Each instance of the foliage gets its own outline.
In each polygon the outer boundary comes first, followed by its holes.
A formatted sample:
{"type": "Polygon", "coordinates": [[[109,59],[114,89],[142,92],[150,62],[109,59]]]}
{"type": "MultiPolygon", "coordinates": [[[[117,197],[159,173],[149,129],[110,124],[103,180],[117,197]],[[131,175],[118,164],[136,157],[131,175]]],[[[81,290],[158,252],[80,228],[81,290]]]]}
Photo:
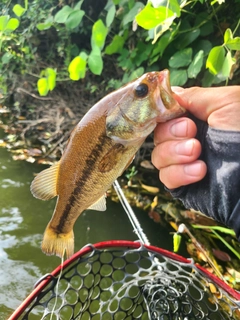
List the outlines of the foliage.
{"type": "Polygon", "coordinates": [[[239,29],[240,19],[240,0],[233,0],[234,4],[222,1],[194,0],[150,0],[146,3],[142,0],[120,0],[96,1],[84,0],[67,2],[54,0],[47,1],[43,4],[42,0],[25,1],[23,6],[13,0],[9,3],[5,1],[1,4],[0,29],[0,61],[2,90],[5,94],[7,90],[6,82],[11,78],[12,73],[30,73],[38,76],[37,86],[40,95],[45,95],[55,87],[56,81],[71,79],[75,81],[85,78],[89,72],[104,78],[104,73],[108,73],[108,86],[118,87],[123,83],[131,80],[147,71],[169,68],[171,72],[171,85],[198,85],[209,86],[233,79],[239,75],[238,64],[240,45],[239,29]],[[109,65],[113,66],[112,73],[107,70],[109,65]],[[116,79],[115,74],[123,76],[116,79]]]}
{"type": "Polygon", "coordinates": [[[216,230],[221,232],[227,234],[234,236],[236,236],[235,235],[234,231],[225,227],[217,226],[206,226],[196,225],[192,225],[194,228],[199,229],[203,229],[201,230],[207,229],[215,235],[219,240],[223,242],[226,247],[239,259],[240,259],[240,255],[238,251],[237,251],[222,237],[216,232],[216,230]]]}
{"type": "Polygon", "coordinates": [[[133,177],[137,175],[138,171],[137,171],[135,166],[130,167],[132,168],[128,168],[127,173],[126,172],[125,176],[128,180],[128,184],[131,185],[131,184],[133,177]]]}
{"type": "Polygon", "coordinates": [[[175,253],[179,251],[179,249],[181,242],[182,238],[180,234],[176,232],[176,233],[173,234],[173,250],[175,253]]]}

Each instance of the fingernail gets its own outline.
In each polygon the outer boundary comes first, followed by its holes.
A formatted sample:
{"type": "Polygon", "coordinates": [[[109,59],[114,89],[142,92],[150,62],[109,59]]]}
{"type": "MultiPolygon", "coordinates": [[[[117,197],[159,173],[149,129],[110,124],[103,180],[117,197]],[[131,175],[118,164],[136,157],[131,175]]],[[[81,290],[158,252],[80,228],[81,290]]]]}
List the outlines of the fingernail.
{"type": "Polygon", "coordinates": [[[186,137],[187,135],[187,122],[186,120],[182,120],[175,123],[171,126],[170,131],[174,136],[179,137],[186,137]]]}
{"type": "Polygon", "coordinates": [[[194,144],[194,140],[192,139],[190,140],[189,140],[177,143],[175,147],[175,150],[178,155],[183,155],[188,156],[192,155],[194,144]]]}
{"type": "Polygon", "coordinates": [[[184,171],[187,175],[194,176],[199,176],[200,172],[202,168],[202,164],[199,162],[195,162],[197,163],[188,164],[184,166],[184,171]]]}

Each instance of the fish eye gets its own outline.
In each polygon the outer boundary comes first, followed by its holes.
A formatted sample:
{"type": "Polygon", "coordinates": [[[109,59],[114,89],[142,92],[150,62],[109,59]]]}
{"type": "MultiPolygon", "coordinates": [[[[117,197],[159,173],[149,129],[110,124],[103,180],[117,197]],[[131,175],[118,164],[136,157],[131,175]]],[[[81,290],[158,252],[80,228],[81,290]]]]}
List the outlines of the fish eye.
{"type": "Polygon", "coordinates": [[[135,93],[137,97],[141,98],[145,97],[148,93],[148,88],[147,84],[143,83],[139,84],[135,89],[135,93]]]}

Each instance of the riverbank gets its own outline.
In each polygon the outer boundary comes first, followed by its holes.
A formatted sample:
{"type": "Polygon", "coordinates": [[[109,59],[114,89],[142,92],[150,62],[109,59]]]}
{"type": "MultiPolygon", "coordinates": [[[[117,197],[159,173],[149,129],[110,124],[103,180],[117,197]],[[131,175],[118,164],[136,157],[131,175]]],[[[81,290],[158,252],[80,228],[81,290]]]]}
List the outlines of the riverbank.
{"type": "MultiPolygon", "coordinates": [[[[210,271],[225,279],[230,285],[239,290],[240,286],[238,270],[240,270],[240,246],[231,230],[227,229],[201,214],[185,209],[179,202],[172,199],[158,179],[158,171],[150,164],[152,146],[154,145],[150,137],[141,149],[130,168],[121,176],[121,185],[130,204],[135,207],[142,208],[153,222],[172,231],[173,243],[172,249],[178,250],[180,238],[184,239],[180,245],[185,247],[192,258],[210,271]],[[178,227],[182,222],[187,226],[184,234],[177,233],[178,227]]],[[[71,131],[81,118],[93,104],[105,95],[104,89],[99,86],[98,90],[91,93],[91,89],[85,89],[84,82],[68,83],[61,83],[51,94],[44,98],[38,96],[32,85],[33,80],[31,77],[24,80],[19,79],[0,109],[2,122],[6,135],[0,144],[9,150],[14,160],[21,160],[38,164],[51,164],[61,157],[71,131]]],[[[119,202],[113,189],[109,189],[108,196],[112,201],[119,202]]]]}

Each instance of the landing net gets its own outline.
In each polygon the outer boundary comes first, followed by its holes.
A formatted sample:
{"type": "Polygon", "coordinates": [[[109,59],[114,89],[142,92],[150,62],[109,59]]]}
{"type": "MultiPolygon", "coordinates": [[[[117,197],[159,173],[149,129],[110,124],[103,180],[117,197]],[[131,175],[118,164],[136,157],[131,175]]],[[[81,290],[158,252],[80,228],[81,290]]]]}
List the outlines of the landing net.
{"type": "Polygon", "coordinates": [[[120,320],[124,319],[163,320],[167,319],[176,320],[208,319],[215,320],[240,319],[240,294],[203,268],[194,264],[193,262],[178,255],[156,247],[142,244],[138,242],[124,241],[108,241],[91,245],[87,245],[51,273],[40,280],[35,289],[8,320],[22,319],[27,320],[52,319],[71,320],[75,319],[88,320],[120,320]]]}

